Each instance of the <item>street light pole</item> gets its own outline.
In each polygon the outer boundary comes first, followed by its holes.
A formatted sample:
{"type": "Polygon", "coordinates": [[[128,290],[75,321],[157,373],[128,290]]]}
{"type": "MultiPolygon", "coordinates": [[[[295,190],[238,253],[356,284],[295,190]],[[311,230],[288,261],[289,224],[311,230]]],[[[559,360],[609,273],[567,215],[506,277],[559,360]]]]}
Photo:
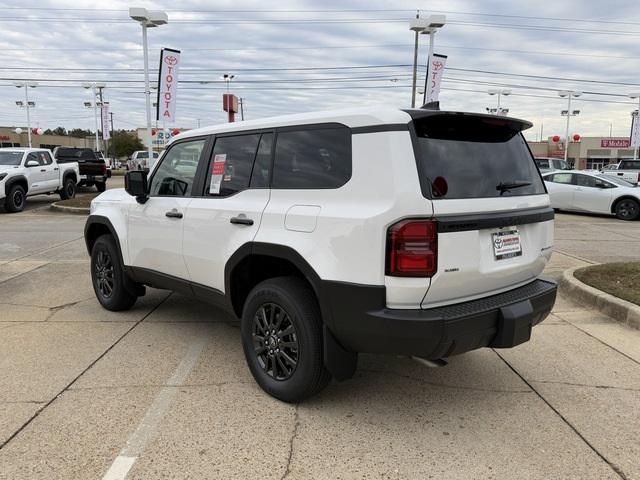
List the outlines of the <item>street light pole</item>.
{"type": "MultiPolygon", "coordinates": [[[[410,30],[414,30],[415,34],[414,53],[413,64],[412,87],[411,108],[415,108],[417,76],[418,47],[419,45],[419,34],[423,29],[418,22],[410,24],[410,30]]],[[[419,18],[419,10],[416,14],[416,20],[420,19],[419,18]]]]}
{"type": "Polygon", "coordinates": [[[25,92],[25,105],[27,121],[27,128],[28,144],[30,149],[32,146],[32,139],[30,117],[30,107],[31,107],[28,94],[28,88],[35,88],[38,84],[35,82],[30,82],[24,79],[24,81],[13,83],[18,88],[24,88],[25,92]]]}
{"type": "MultiPolygon", "coordinates": [[[[567,121],[566,119],[565,142],[565,146],[564,159],[567,164],[568,162],[569,135],[570,116],[577,116],[580,112],[578,109],[572,112],[571,107],[571,99],[576,98],[582,95],[582,92],[574,91],[561,91],[557,93],[561,98],[568,97],[568,105],[566,113],[567,121]]],[[[564,111],[560,114],[564,115],[564,111]]],[[[574,169],[576,166],[574,164],[574,169]]]]}
{"type": "Polygon", "coordinates": [[[144,69],[145,99],[146,109],[146,121],[148,152],[148,165],[151,166],[153,159],[153,145],[152,134],[151,111],[151,96],[149,77],[148,51],[147,28],[160,26],[168,23],[168,17],[165,11],[149,11],[144,8],[129,8],[129,17],[140,23],[142,30],[144,69]]]}

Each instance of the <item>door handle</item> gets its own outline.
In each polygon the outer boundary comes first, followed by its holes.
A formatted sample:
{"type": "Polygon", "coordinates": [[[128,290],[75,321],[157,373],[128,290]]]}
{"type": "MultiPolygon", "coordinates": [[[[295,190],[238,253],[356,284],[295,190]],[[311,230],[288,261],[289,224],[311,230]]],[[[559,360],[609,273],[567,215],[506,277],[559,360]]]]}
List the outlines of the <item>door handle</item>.
{"type": "Polygon", "coordinates": [[[39,171],[43,172],[46,172],[46,169],[42,169],[39,171]]]}
{"type": "Polygon", "coordinates": [[[237,217],[233,217],[230,219],[230,223],[233,224],[247,225],[250,226],[254,224],[254,220],[244,217],[246,216],[239,216],[237,217]]]}
{"type": "Polygon", "coordinates": [[[175,209],[173,209],[165,213],[166,217],[179,219],[183,218],[183,214],[175,209]]]}
{"type": "Polygon", "coordinates": [[[56,167],[55,166],[54,171],[58,171],[59,169],[60,168],[56,167]]]}

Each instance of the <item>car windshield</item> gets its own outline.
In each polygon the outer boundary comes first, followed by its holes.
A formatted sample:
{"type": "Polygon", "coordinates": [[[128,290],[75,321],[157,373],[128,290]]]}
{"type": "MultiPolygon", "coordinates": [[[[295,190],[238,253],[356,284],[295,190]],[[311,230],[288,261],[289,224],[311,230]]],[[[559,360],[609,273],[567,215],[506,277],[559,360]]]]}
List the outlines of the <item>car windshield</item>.
{"type": "Polygon", "coordinates": [[[553,160],[557,166],[557,169],[563,170],[567,170],[571,169],[571,168],[568,163],[568,162],[564,161],[566,160],[560,159],[553,160]]]}
{"type": "Polygon", "coordinates": [[[23,152],[18,152],[0,151],[0,165],[11,165],[15,166],[20,165],[21,160],[23,156],[23,152]]]}
{"type": "Polygon", "coordinates": [[[617,185],[619,186],[628,187],[635,187],[635,185],[622,179],[610,176],[611,175],[597,175],[597,177],[617,185]]]}

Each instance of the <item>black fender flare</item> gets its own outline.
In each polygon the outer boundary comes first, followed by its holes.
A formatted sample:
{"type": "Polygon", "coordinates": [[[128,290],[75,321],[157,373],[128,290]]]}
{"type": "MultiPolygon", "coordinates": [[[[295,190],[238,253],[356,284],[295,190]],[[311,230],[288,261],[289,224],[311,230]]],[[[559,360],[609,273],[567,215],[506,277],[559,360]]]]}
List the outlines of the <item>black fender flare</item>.
{"type": "Polygon", "coordinates": [[[63,174],[63,176],[61,188],[65,187],[64,186],[64,180],[65,182],[67,178],[72,177],[73,177],[74,182],[77,184],[79,180],[77,175],[75,171],[68,171],[63,174]]]}
{"type": "Polygon", "coordinates": [[[28,193],[29,187],[29,183],[27,178],[23,175],[17,175],[15,176],[10,178],[6,180],[5,185],[5,195],[8,195],[9,191],[13,184],[17,183],[15,182],[20,182],[26,184],[27,188],[26,186],[25,193],[29,194],[28,193]]]}
{"type": "Polygon", "coordinates": [[[288,246],[259,242],[247,242],[237,249],[227,261],[224,274],[225,284],[225,294],[230,311],[234,311],[231,301],[231,277],[234,269],[244,259],[251,255],[257,255],[273,257],[285,260],[294,265],[303,275],[314,291],[320,307],[323,323],[323,358],[325,366],[336,380],[341,381],[352,377],[357,367],[357,352],[349,351],[342,346],[334,334],[334,321],[327,291],[321,278],[309,263],[294,249],[288,246]]]}

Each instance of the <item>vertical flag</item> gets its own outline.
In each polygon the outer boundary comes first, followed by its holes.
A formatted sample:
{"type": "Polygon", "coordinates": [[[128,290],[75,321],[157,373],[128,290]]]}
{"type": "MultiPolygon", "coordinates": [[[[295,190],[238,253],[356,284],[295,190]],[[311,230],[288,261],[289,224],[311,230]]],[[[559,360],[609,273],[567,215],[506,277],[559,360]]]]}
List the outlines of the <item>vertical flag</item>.
{"type": "Polygon", "coordinates": [[[424,104],[439,101],[439,95],[442,78],[446,64],[447,55],[433,54],[429,61],[427,75],[425,82],[424,104]]]}
{"type": "Polygon", "coordinates": [[[632,117],[632,125],[630,139],[630,146],[634,148],[640,147],[640,119],[637,114],[632,117]]]}
{"type": "Polygon", "coordinates": [[[180,51],[166,48],[161,49],[159,72],[157,106],[156,119],[171,123],[175,121],[176,100],[179,68],[180,60],[180,51]]]}
{"type": "Polygon", "coordinates": [[[107,140],[110,139],[110,125],[109,104],[103,103],[102,108],[101,106],[102,134],[103,140],[107,140]]]}

